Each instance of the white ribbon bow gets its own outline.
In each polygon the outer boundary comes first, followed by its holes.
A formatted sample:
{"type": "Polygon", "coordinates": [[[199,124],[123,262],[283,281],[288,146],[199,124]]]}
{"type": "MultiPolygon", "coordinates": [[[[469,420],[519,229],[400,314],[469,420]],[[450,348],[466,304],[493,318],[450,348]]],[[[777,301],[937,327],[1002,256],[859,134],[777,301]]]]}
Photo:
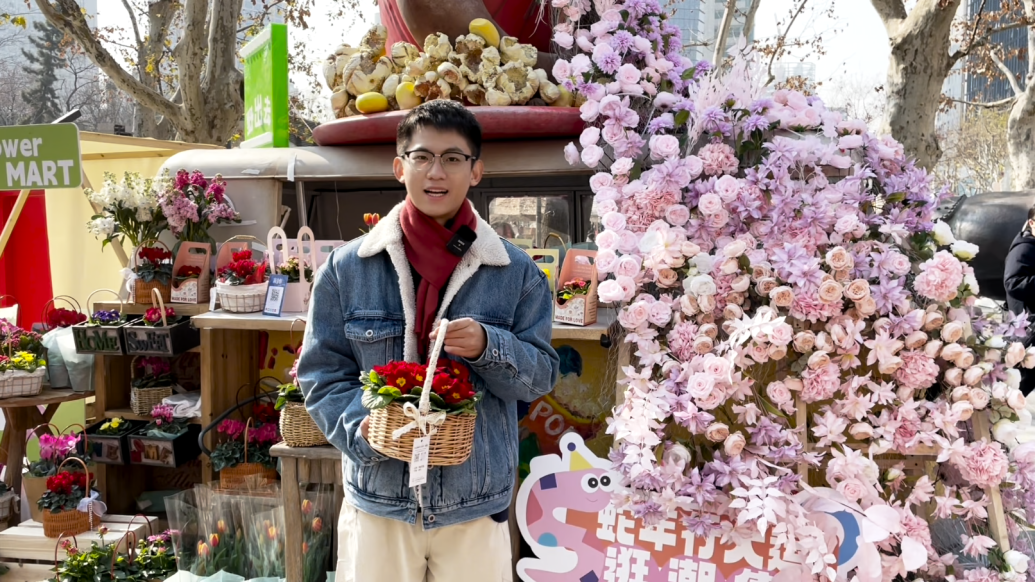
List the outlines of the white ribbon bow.
{"type": "Polygon", "coordinates": [[[106,504],[99,500],[99,492],[95,491],[91,491],[91,495],[89,497],[81,499],[77,507],[78,511],[91,514],[91,521],[93,516],[95,513],[97,517],[101,517],[106,514],[107,510],[106,504]]]}
{"type": "Polygon", "coordinates": [[[120,273],[126,282],[126,288],[128,293],[133,294],[135,286],[135,280],[139,278],[132,268],[126,267],[121,270],[120,273]]]}
{"type": "Polygon", "coordinates": [[[430,412],[430,395],[439,355],[443,347],[449,323],[447,319],[442,319],[439,324],[436,340],[429,354],[429,363],[419,402],[419,407],[410,402],[405,403],[403,407],[404,414],[413,421],[393,432],[393,439],[398,439],[415,428],[419,429],[422,437],[434,435],[438,427],[446,421],[446,413],[439,411],[434,413],[430,412]]]}
{"type": "Polygon", "coordinates": [[[403,411],[406,416],[412,419],[410,423],[392,432],[393,439],[397,440],[407,433],[415,428],[419,428],[422,436],[431,436],[437,432],[437,427],[441,425],[445,422],[447,416],[445,412],[430,412],[426,414],[421,414],[419,409],[411,402],[408,402],[403,405],[403,411]]]}

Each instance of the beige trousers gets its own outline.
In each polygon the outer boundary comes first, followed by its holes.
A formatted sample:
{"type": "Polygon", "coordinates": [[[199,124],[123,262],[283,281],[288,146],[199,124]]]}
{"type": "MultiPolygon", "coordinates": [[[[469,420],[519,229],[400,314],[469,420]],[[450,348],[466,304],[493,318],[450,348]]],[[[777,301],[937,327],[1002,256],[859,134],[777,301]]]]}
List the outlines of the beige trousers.
{"type": "Polygon", "coordinates": [[[338,525],[339,539],[336,582],[513,582],[512,557],[509,526],[486,517],[474,521],[425,531],[419,523],[413,525],[364,513],[345,502],[342,507],[338,525]]]}

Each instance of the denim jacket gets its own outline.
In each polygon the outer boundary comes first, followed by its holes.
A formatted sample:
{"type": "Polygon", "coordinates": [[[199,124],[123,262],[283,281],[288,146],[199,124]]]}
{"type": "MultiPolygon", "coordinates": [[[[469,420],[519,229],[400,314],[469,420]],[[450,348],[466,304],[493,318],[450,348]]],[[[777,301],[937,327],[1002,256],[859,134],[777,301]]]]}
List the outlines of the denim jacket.
{"type": "MultiPolygon", "coordinates": [[[[415,524],[419,507],[415,489],[408,488],[408,464],[385,456],[373,449],[360,434],[359,425],[369,411],[361,404],[360,372],[395,360],[417,361],[417,347],[413,331],[416,309],[414,285],[403,244],[399,205],[366,235],[335,251],[316,277],[297,377],[306,399],[306,407],[331,444],[343,452],[343,468],[347,501],[365,513],[415,524]]],[[[430,468],[423,488],[422,526],[427,529],[456,524],[499,513],[509,507],[515,482],[518,453],[517,401],[531,401],[549,392],[556,381],[560,360],[551,345],[552,323],[552,298],[546,278],[526,253],[500,238],[487,223],[479,218],[476,239],[450,278],[438,316],[453,320],[468,317],[480,322],[486,330],[487,346],[481,358],[467,361],[476,390],[484,392],[478,406],[473,450],[469,459],[459,466],[430,468]]]]}

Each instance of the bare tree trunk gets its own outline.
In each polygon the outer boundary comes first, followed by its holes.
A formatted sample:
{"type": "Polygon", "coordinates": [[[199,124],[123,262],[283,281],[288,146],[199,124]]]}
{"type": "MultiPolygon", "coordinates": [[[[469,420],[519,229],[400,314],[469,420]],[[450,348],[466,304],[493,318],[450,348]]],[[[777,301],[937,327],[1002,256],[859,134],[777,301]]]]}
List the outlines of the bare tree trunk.
{"type": "Polygon", "coordinates": [[[904,145],[907,154],[917,159],[918,165],[931,170],[942,154],[936,134],[936,118],[944,83],[955,61],[949,52],[951,26],[961,0],[919,0],[914,8],[907,14],[902,0],[871,0],[887,29],[891,50],[886,87],[887,103],[883,129],[904,145]]]}
{"type": "MultiPolygon", "coordinates": [[[[1017,98],[1011,110],[1007,126],[1007,141],[1011,170],[1011,177],[1014,189],[1023,190],[1035,188],[1035,51],[1035,30],[1028,28],[1028,59],[1027,82],[1022,91],[1017,94],[1017,98]]],[[[1035,17],[1035,0],[1023,0],[1025,16],[1028,21],[1035,17]]],[[[1013,78],[1011,84],[1016,91],[1021,87],[1013,78]]]]}
{"type": "Polygon", "coordinates": [[[717,66],[721,65],[725,58],[727,41],[736,10],[736,0],[727,0],[724,15],[715,41],[715,45],[713,55],[713,63],[717,66]]]}
{"type": "MultiPolygon", "coordinates": [[[[161,73],[161,59],[164,49],[164,42],[168,36],[168,27],[175,13],[176,4],[175,0],[156,0],[147,5],[148,28],[149,34],[143,38],[138,38],[137,65],[137,75],[142,84],[158,93],[163,93],[160,83],[161,73]]],[[[175,132],[170,123],[165,123],[152,109],[141,103],[135,102],[135,118],[134,136],[147,137],[166,140],[175,138],[175,132]]],[[[127,6],[127,10],[132,15],[132,8],[127,6]]]]}

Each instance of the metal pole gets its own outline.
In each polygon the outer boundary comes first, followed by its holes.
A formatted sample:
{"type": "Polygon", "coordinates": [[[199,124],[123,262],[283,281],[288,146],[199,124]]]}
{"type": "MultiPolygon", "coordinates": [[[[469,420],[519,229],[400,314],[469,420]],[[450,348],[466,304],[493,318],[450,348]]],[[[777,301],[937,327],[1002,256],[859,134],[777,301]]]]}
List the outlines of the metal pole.
{"type": "Polygon", "coordinates": [[[305,192],[304,181],[300,180],[296,182],[297,211],[299,218],[299,227],[308,226],[307,209],[305,203],[305,192]]]}

